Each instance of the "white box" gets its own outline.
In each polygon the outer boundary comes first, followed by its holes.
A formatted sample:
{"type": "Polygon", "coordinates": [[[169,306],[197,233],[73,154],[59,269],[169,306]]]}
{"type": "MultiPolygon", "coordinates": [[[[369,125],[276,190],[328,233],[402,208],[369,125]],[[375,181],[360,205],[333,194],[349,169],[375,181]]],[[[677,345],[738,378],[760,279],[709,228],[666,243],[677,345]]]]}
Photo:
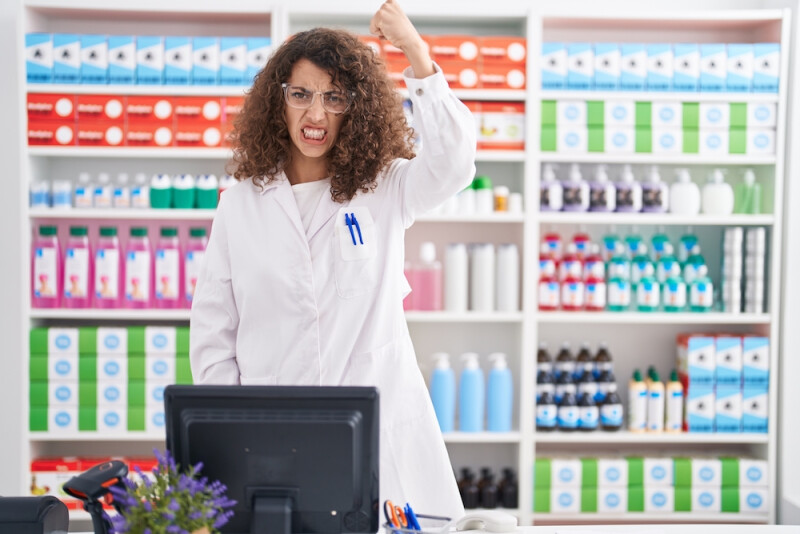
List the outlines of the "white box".
{"type": "Polygon", "coordinates": [[[624,126],[635,127],[635,102],[631,100],[606,100],[604,107],[604,126],[607,128],[613,126],[624,126]]]}
{"type": "Polygon", "coordinates": [[[98,380],[97,385],[97,402],[98,408],[118,408],[127,409],[128,403],[128,385],[127,381],[111,380],[98,380]]]}
{"type": "Polygon", "coordinates": [[[726,103],[710,102],[699,102],[699,128],[730,128],[730,104],[726,103]]]}
{"type": "Polygon", "coordinates": [[[713,385],[714,381],[716,360],[715,338],[709,335],[689,335],[679,336],[678,343],[678,365],[680,374],[687,375],[690,387],[694,385],[713,385]]]}
{"type": "Polygon", "coordinates": [[[128,362],[126,357],[122,356],[116,356],[98,355],[97,360],[97,380],[127,381],[128,376],[127,369],[128,362]]]}
{"type": "Polygon", "coordinates": [[[747,128],[775,128],[777,124],[777,104],[766,102],[751,102],[747,104],[747,128]]]}
{"type": "Polygon", "coordinates": [[[48,432],[72,433],[78,431],[78,406],[65,406],[67,407],[48,408],[48,432]]]}
{"type": "Polygon", "coordinates": [[[645,497],[644,508],[645,512],[674,512],[674,487],[663,487],[644,487],[644,493],[645,497]]]}
{"type": "Polygon", "coordinates": [[[620,90],[632,90],[637,91],[644,90],[646,86],[647,70],[647,53],[643,44],[621,44],[621,63],[620,90]]]}
{"type": "Polygon", "coordinates": [[[655,154],[680,154],[683,150],[683,129],[674,127],[652,127],[652,152],[655,154]]]}
{"type": "Polygon", "coordinates": [[[71,407],[77,407],[79,399],[78,384],[77,380],[50,380],[48,383],[48,407],[52,409],[56,408],[71,407]]]}
{"type": "Polygon", "coordinates": [[[715,346],[716,348],[716,356],[715,381],[717,386],[724,385],[740,386],[742,382],[743,356],[742,339],[737,336],[720,336],[716,338],[715,346]]]}
{"type": "Polygon", "coordinates": [[[97,327],[97,351],[98,355],[112,355],[127,356],[128,332],[128,328],[119,328],[97,327]]]}
{"type": "Polygon", "coordinates": [[[580,459],[562,458],[553,458],[551,461],[551,487],[560,487],[558,488],[568,487],[581,488],[582,484],[582,464],[580,459]]]}
{"type": "Polygon", "coordinates": [[[701,129],[699,131],[699,153],[707,155],[723,155],[729,153],[729,131],[726,129],[701,129]]]}
{"type": "Polygon", "coordinates": [[[683,118],[682,102],[672,101],[653,101],[651,109],[652,114],[651,119],[652,128],[665,127],[682,128],[683,118]]]}
{"type": "Polygon", "coordinates": [[[690,384],[687,392],[686,407],[686,419],[689,432],[713,432],[715,417],[715,394],[712,386],[708,385],[697,386],[690,384]]]}
{"type": "Polygon", "coordinates": [[[647,91],[670,91],[672,88],[673,74],[673,63],[674,57],[671,44],[667,43],[659,43],[647,45],[647,91]]]}
{"type": "Polygon", "coordinates": [[[594,90],[618,90],[619,88],[621,69],[621,57],[619,45],[615,43],[596,43],[594,46],[594,90]]]}
{"type": "Polygon", "coordinates": [[[628,483],[628,463],[626,459],[622,458],[616,458],[612,459],[604,458],[597,459],[598,475],[598,481],[597,483],[599,487],[627,487],[628,483]]]}
{"type": "Polygon", "coordinates": [[[745,388],[752,386],[763,386],[765,389],[769,383],[769,373],[770,351],[769,338],[760,336],[745,336],[743,339],[743,383],[745,388]]]}
{"type": "Polygon", "coordinates": [[[78,335],[78,328],[62,328],[52,327],[48,329],[48,354],[50,357],[57,356],[77,356],[79,352],[78,335]]]}
{"type": "Polygon", "coordinates": [[[700,488],[693,487],[691,490],[692,499],[691,510],[693,512],[702,513],[721,512],[721,490],[719,487],[713,488],[704,487],[700,488]]]}
{"type": "Polygon", "coordinates": [[[766,460],[742,458],[739,458],[739,484],[740,488],[761,487],[768,487],[769,483],[769,475],[768,464],[766,460]]]}
{"type": "Polygon", "coordinates": [[[604,147],[606,153],[633,153],[635,149],[635,129],[631,126],[610,126],[606,125],[604,129],[604,147]]]}
{"type": "Polygon", "coordinates": [[[46,33],[26,33],[25,38],[26,78],[28,83],[51,83],[53,80],[53,39],[52,34],[46,33]]]}
{"type": "Polygon", "coordinates": [[[768,431],[769,415],[768,393],[765,387],[749,387],[745,386],[743,390],[742,431],[746,433],[765,433],[768,431]]]}
{"type": "Polygon", "coordinates": [[[692,478],[691,487],[708,487],[717,488],[721,487],[722,479],[722,462],[717,458],[693,457],[691,460],[692,478]]]}
{"type": "Polygon", "coordinates": [[[62,355],[52,356],[48,356],[48,380],[58,379],[63,381],[67,380],[78,381],[79,377],[78,366],[78,355],[62,355]]]}
{"type": "Polygon", "coordinates": [[[739,513],[768,513],[770,508],[769,505],[769,494],[767,489],[759,488],[749,488],[739,488],[739,495],[740,499],[739,508],[739,513]]]}
{"type": "Polygon", "coordinates": [[[723,44],[700,44],[700,92],[719,92],[724,91],[726,87],[727,71],[727,57],[726,46],[723,44]]]}
{"type": "Polygon", "coordinates": [[[540,67],[541,67],[542,89],[565,89],[567,77],[567,50],[564,43],[552,42],[542,42],[541,62],[540,67]]]}
{"type": "Polygon", "coordinates": [[[127,432],[127,407],[104,407],[98,406],[97,415],[97,426],[98,432],[107,433],[123,433],[127,432]]]}
{"type": "Polygon", "coordinates": [[[740,385],[717,385],[715,394],[716,398],[715,429],[716,433],[740,433],[742,430],[742,391],[740,385]]]}
{"type": "Polygon", "coordinates": [[[146,411],[146,417],[145,428],[146,432],[162,434],[165,432],[165,418],[164,407],[147,406],[146,411]]]}
{"type": "Polygon", "coordinates": [[[747,144],[745,150],[747,154],[775,154],[775,130],[762,128],[747,128],[747,144]]]}
{"type": "Polygon", "coordinates": [[[160,85],[164,83],[164,71],[165,67],[164,56],[164,39],[160,36],[136,36],[136,83],[148,85],[160,85]]]}
{"type": "Polygon", "coordinates": [[[176,327],[167,327],[147,326],[145,329],[145,355],[170,355],[175,356],[177,351],[176,346],[176,327]]]}
{"type": "Polygon", "coordinates": [[[675,44],[673,47],[674,60],[673,58],[673,91],[697,91],[699,87],[700,69],[700,52],[698,44],[675,44]]]}
{"type": "Polygon", "coordinates": [[[750,92],[752,87],[754,63],[753,44],[727,44],[727,67],[726,90],[730,92],[750,92]]]}
{"type": "Polygon", "coordinates": [[[585,100],[558,100],[556,103],[556,123],[558,128],[564,127],[575,126],[585,127],[587,123],[587,105],[585,100]]]}
{"type": "Polygon", "coordinates": [[[583,126],[572,126],[574,127],[556,128],[557,140],[556,148],[558,152],[585,153],[588,149],[588,132],[587,127],[583,126]]]}
{"type": "Polygon", "coordinates": [[[580,488],[553,487],[550,491],[551,497],[551,502],[550,513],[576,513],[580,512],[581,504],[581,492],[580,488]]]}
{"type": "Polygon", "coordinates": [[[628,487],[600,487],[597,491],[597,509],[598,513],[627,513],[628,509],[628,487]]]}
{"type": "Polygon", "coordinates": [[[154,356],[148,355],[144,357],[146,366],[145,377],[146,381],[166,382],[175,383],[175,356],[154,356]]]}
{"type": "Polygon", "coordinates": [[[776,43],[757,43],[753,45],[754,53],[753,92],[778,92],[780,71],[780,44],[776,43]]]}
{"type": "Polygon", "coordinates": [[[674,459],[667,457],[663,458],[649,457],[645,457],[643,461],[644,477],[643,483],[645,487],[673,486],[674,478],[674,459]]]}
{"type": "Polygon", "coordinates": [[[592,44],[588,43],[567,43],[567,79],[566,81],[568,89],[590,89],[592,85],[594,74],[594,53],[592,44]]]}
{"type": "Polygon", "coordinates": [[[146,381],[145,386],[146,392],[145,401],[146,407],[164,407],[164,391],[167,386],[171,384],[171,382],[163,381],[146,381]]]}

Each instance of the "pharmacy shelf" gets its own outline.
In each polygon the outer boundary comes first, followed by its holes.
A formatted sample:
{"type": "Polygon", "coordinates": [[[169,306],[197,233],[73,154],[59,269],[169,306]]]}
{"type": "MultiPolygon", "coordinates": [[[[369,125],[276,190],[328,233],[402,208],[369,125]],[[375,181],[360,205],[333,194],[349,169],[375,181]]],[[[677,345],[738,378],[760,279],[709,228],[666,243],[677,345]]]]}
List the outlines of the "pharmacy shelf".
{"type": "Polygon", "coordinates": [[[408,323],[521,323],[524,315],[520,312],[465,312],[461,313],[436,311],[407,311],[405,315],[408,323]]]}
{"type": "Polygon", "coordinates": [[[761,155],[725,154],[715,155],[685,154],[640,154],[608,153],[588,153],[540,152],[536,159],[543,163],[580,163],[625,164],[674,165],[718,165],[722,166],[743,165],[775,165],[777,161],[775,154],[761,155]]]}
{"type": "Polygon", "coordinates": [[[526,162],[526,153],[522,150],[478,150],[476,156],[476,162],[526,162]]]}
{"type": "Polygon", "coordinates": [[[669,214],[633,213],[605,213],[587,212],[583,213],[565,212],[544,212],[537,215],[537,219],[540,223],[557,224],[602,225],[653,225],[676,226],[772,226],[775,222],[775,218],[772,214],[760,215],[731,215],[721,216],[700,214],[692,216],[669,214]]]}
{"type": "Polygon", "coordinates": [[[37,208],[29,210],[29,218],[34,219],[60,219],[93,220],[111,219],[116,220],[187,220],[212,221],[217,210],[211,209],[123,209],[119,208],[113,209],[69,209],[47,208],[37,208]]]}
{"type": "Polygon", "coordinates": [[[76,309],[63,309],[59,308],[47,309],[31,309],[30,314],[31,319],[67,320],[117,321],[188,321],[190,317],[190,310],[186,309],[100,309],[96,308],[76,309]]]}
{"type": "MultiPolygon", "coordinates": [[[[458,98],[463,101],[490,101],[523,102],[527,99],[525,90],[480,89],[454,89],[453,91],[458,98]]],[[[408,98],[409,94],[407,89],[403,88],[397,90],[404,98],[408,98]]]]}
{"type": "Polygon", "coordinates": [[[517,223],[523,223],[525,219],[524,213],[506,213],[501,212],[482,215],[443,215],[435,214],[419,216],[415,220],[416,223],[424,222],[427,223],[517,223]]]}
{"type": "Polygon", "coordinates": [[[557,431],[547,432],[536,431],[534,439],[537,444],[612,444],[625,445],[629,444],[644,445],[721,444],[763,444],[768,443],[768,434],[744,433],[663,433],[658,434],[646,433],[635,433],[626,431],[610,432],[597,431],[591,432],[563,432],[557,431]]]}
{"type": "Polygon", "coordinates": [[[563,90],[540,90],[539,95],[542,100],[579,100],[604,101],[611,100],[618,101],[622,100],[645,101],[703,102],[766,103],[776,103],[780,100],[778,93],[732,93],[666,92],[630,91],[563,90]]]}
{"type": "Polygon", "coordinates": [[[106,433],[90,432],[85,432],[65,433],[31,432],[29,435],[29,441],[34,442],[137,442],[165,442],[165,435],[162,433],[130,432],[124,433],[106,433]]]}
{"type": "Polygon", "coordinates": [[[721,513],[679,512],[662,513],[642,512],[631,512],[629,513],[535,513],[534,518],[535,524],[552,524],[557,523],[562,524],[585,523],[649,523],[767,523],[769,519],[768,514],[740,513],[721,513]]]}
{"type": "Polygon", "coordinates": [[[770,314],[759,314],[711,312],[682,312],[678,313],[664,312],[590,312],[542,311],[537,314],[537,321],[541,324],[677,324],[729,325],[769,324],[771,320],[770,314]]]}
{"type": "Polygon", "coordinates": [[[87,95],[174,96],[244,96],[249,87],[242,86],[184,85],[122,85],[46,84],[28,84],[25,89],[29,93],[48,93],[76,95],[87,95]]]}
{"type": "Polygon", "coordinates": [[[516,444],[520,442],[521,436],[521,432],[476,432],[472,433],[468,432],[451,432],[442,434],[446,443],[495,443],[499,444],[503,443],[516,444]]]}

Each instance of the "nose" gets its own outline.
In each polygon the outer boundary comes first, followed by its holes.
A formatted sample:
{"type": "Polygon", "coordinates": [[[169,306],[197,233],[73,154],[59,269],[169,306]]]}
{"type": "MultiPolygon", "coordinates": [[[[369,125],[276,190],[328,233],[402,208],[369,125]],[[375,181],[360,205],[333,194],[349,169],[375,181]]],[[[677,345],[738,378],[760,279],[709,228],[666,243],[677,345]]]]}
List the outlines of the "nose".
{"type": "Polygon", "coordinates": [[[316,94],[314,97],[312,104],[307,110],[306,113],[310,120],[317,122],[321,122],[324,118],[326,113],[323,106],[322,101],[322,95],[316,94]]]}

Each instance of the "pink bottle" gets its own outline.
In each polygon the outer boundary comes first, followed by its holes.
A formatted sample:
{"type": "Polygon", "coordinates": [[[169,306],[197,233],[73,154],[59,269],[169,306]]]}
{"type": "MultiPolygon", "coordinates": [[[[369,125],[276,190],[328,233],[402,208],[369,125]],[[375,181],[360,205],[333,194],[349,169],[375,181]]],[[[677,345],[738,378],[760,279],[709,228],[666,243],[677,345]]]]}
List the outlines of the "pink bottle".
{"type": "Polygon", "coordinates": [[[181,290],[184,265],[177,233],[177,228],[171,227],[166,227],[161,229],[155,252],[155,284],[155,308],[177,308],[182,306],[181,290]]]}
{"type": "Polygon", "coordinates": [[[86,226],[71,226],[70,233],[65,249],[64,261],[63,296],[63,306],[67,308],[88,308],[91,304],[92,287],[94,279],[93,277],[92,258],[88,237],[88,232],[86,226]]]}
{"type": "Polygon", "coordinates": [[[435,244],[431,242],[423,242],[420,247],[420,261],[414,273],[414,278],[416,282],[415,290],[417,294],[414,300],[414,304],[417,310],[426,311],[442,311],[442,298],[443,294],[442,285],[442,263],[436,260],[436,251],[435,244]]]}
{"type": "Polygon", "coordinates": [[[121,304],[122,287],[121,266],[121,251],[116,227],[100,227],[100,234],[94,256],[94,306],[98,308],[118,308],[121,304]]]}
{"type": "Polygon", "coordinates": [[[38,235],[34,240],[32,250],[31,268],[32,288],[32,307],[39,308],[57,308],[60,304],[62,272],[61,255],[56,226],[40,226],[38,235]]]}
{"type": "Polygon", "coordinates": [[[148,230],[144,227],[133,227],[130,231],[130,238],[127,244],[125,257],[124,272],[125,308],[149,308],[151,304],[153,269],[152,255],[149,240],[147,236],[148,230]]]}
{"type": "Polygon", "coordinates": [[[206,228],[190,228],[190,237],[188,241],[184,258],[184,290],[185,300],[187,307],[191,307],[202,262],[207,244],[206,228]]]}

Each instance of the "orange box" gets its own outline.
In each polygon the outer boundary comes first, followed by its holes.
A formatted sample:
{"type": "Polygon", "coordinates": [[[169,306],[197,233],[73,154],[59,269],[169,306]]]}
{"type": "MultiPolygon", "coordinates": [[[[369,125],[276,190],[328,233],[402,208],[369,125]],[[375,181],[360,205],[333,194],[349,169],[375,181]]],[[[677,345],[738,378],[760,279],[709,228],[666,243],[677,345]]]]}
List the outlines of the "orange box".
{"type": "Polygon", "coordinates": [[[109,95],[76,95],[76,114],[79,121],[87,120],[100,120],[124,122],[125,104],[125,96],[109,95]]]}
{"type": "Polygon", "coordinates": [[[174,132],[171,124],[167,125],[162,123],[151,121],[128,121],[125,132],[125,145],[133,147],[166,147],[173,146],[174,138],[174,132]]]}
{"type": "Polygon", "coordinates": [[[173,99],[174,107],[174,111],[177,124],[185,123],[198,122],[209,124],[221,125],[222,119],[222,105],[220,97],[176,97],[173,99]]]}
{"type": "Polygon", "coordinates": [[[525,68],[514,64],[500,64],[484,63],[480,69],[479,78],[479,87],[486,89],[509,89],[520,90],[525,88],[526,83],[525,68]]]}
{"type": "Polygon", "coordinates": [[[122,146],[125,139],[124,123],[117,121],[80,120],[77,124],[76,131],[77,144],[80,146],[122,146]]]}
{"type": "Polygon", "coordinates": [[[176,126],[175,133],[175,142],[176,146],[189,147],[217,147],[221,145],[222,139],[222,131],[221,124],[213,125],[202,124],[198,122],[190,123],[184,122],[176,126]]]}
{"type": "Polygon", "coordinates": [[[62,121],[75,118],[75,97],[72,95],[56,94],[34,93],[27,93],[27,115],[29,120],[57,120],[62,121]]]}
{"type": "Polygon", "coordinates": [[[358,35],[358,39],[362,42],[370,47],[378,58],[382,56],[381,50],[382,46],[381,39],[371,35],[358,35]]]}
{"type": "Polygon", "coordinates": [[[74,121],[34,120],[29,120],[27,135],[29,145],[37,145],[68,146],[76,144],[76,126],[74,121]]]}
{"type": "Polygon", "coordinates": [[[174,118],[174,107],[171,98],[167,97],[153,96],[128,96],[126,99],[126,117],[128,121],[134,121],[145,122],[143,121],[155,122],[163,124],[167,123],[171,124],[174,118]]]}
{"type": "Polygon", "coordinates": [[[477,63],[459,61],[443,61],[437,62],[443,72],[444,76],[448,83],[451,89],[474,89],[478,87],[479,79],[479,72],[477,67],[477,63]]]}
{"type": "Polygon", "coordinates": [[[224,97],[222,100],[222,123],[233,123],[242,111],[244,103],[244,97],[224,97]]]}
{"type": "Polygon", "coordinates": [[[513,150],[523,150],[525,145],[525,105],[521,102],[481,102],[478,128],[478,149],[513,150]]]}
{"type": "Polygon", "coordinates": [[[430,38],[430,49],[432,58],[436,63],[455,61],[460,61],[472,64],[473,68],[477,68],[479,53],[479,39],[475,37],[463,35],[452,35],[450,36],[438,36],[430,38]]]}
{"type": "Polygon", "coordinates": [[[496,64],[498,63],[511,64],[524,67],[526,61],[527,51],[527,40],[522,37],[483,37],[479,39],[479,47],[481,60],[484,64],[496,64]]]}

